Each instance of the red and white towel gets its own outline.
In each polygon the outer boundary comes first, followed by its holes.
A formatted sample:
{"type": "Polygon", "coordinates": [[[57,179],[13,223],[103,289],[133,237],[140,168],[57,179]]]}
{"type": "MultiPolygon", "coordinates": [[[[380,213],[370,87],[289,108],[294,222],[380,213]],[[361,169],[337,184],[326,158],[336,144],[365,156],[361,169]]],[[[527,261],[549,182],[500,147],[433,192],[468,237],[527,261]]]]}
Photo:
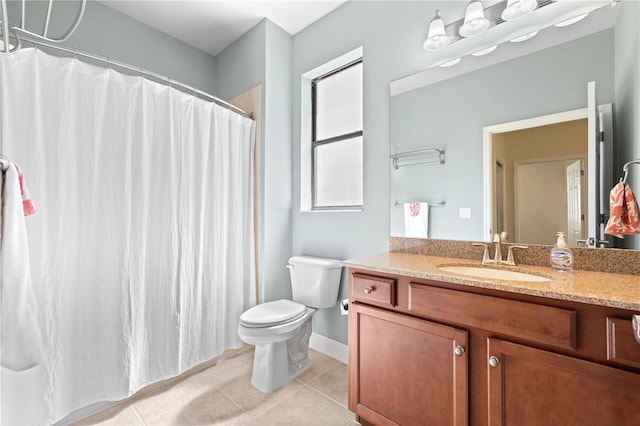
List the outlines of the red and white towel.
{"type": "Polygon", "coordinates": [[[4,178],[2,197],[2,208],[0,216],[2,223],[2,234],[0,238],[0,284],[1,293],[0,324],[0,365],[18,372],[32,367],[41,363],[43,347],[38,318],[38,311],[30,273],[30,264],[25,215],[34,213],[33,206],[30,202],[19,168],[10,166],[0,178],[0,184],[4,178]]]}
{"type": "Polygon", "coordinates": [[[404,219],[405,237],[410,238],[428,238],[428,227],[429,205],[428,203],[413,202],[404,204],[404,219]]]}
{"type": "Polygon", "coordinates": [[[635,196],[628,184],[624,182],[620,182],[610,191],[610,216],[607,224],[605,228],[605,233],[620,238],[624,238],[624,235],[640,234],[640,211],[635,196]]]}

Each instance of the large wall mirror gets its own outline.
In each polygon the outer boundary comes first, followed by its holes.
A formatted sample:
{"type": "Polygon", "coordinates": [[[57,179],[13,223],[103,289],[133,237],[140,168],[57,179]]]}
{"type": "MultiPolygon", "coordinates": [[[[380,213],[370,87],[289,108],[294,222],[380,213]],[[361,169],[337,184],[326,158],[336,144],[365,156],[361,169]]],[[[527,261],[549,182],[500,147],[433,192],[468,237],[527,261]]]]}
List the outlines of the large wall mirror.
{"type": "MultiPolygon", "coordinates": [[[[633,158],[623,158],[633,152],[633,141],[625,134],[617,135],[616,129],[630,125],[624,120],[638,119],[618,112],[629,100],[617,99],[615,95],[626,92],[622,86],[634,82],[616,81],[616,47],[625,36],[637,37],[637,29],[631,29],[627,19],[621,25],[619,17],[625,11],[609,16],[611,24],[603,30],[602,19],[595,16],[586,19],[580,36],[533,52],[470,71],[450,72],[452,77],[429,78],[428,73],[439,76],[447,74],[441,69],[426,70],[423,84],[413,75],[392,83],[390,108],[390,236],[413,237],[415,208],[421,209],[423,238],[487,241],[494,232],[507,231],[507,242],[554,244],[556,231],[564,231],[573,245],[584,245],[594,220],[598,222],[612,184],[621,174],[620,165],[633,158]],[[609,144],[602,184],[589,160],[588,133],[588,82],[596,82],[592,89],[597,101],[595,120],[605,128],[609,144]],[[603,197],[587,192],[590,180],[601,186],[603,197]],[[572,173],[578,182],[571,185],[567,183],[567,173],[572,173]],[[575,212],[568,203],[573,192],[575,212]]],[[[608,237],[610,248],[620,243],[608,237]]]]}

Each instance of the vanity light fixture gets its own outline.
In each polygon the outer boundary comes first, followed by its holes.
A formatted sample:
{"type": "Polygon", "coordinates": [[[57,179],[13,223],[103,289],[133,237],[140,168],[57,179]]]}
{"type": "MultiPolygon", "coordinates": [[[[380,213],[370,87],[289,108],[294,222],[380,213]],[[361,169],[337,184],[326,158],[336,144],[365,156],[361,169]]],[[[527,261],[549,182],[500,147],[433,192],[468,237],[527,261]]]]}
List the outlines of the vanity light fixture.
{"type": "Polygon", "coordinates": [[[593,7],[580,4],[589,2],[570,0],[498,0],[484,9],[481,0],[467,0],[464,18],[457,20],[446,25],[438,9],[429,25],[427,37],[423,44],[424,49],[431,52],[437,51],[460,42],[465,46],[460,49],[452,48],[449,55],[436,54],[435,59],[439,56],[441,61],[448,61],[439,66],[445,67],[454,65],[459,62],[460,57],[469,54],[476,56],[487,55],[496,49],[496,38],[501,38],[500,42],[508,40],[512,42],[522,42],[531,38],[536,35],[538,31],[533,31],[527,34],[511,38],[526,30],[516,23],[507,22],[522,19],[536,10],[537,18],[523,20],[523,27],[539,27],[546,28],[542,23],[546,12],[537,13],[537,10],[553,5],[546,17],[555,16],[556,21],[561,16],[565,20],[555,24],[549,22],[549,26],[563,27],[577,22],[586,17],[588,13],[609,5],[614,6],[622,0],[592,0],[596,3],[593,7]],[[469,38],[478,36],[505,23],[503,34],[497,33],[493,40],[490,35],[479,37],[473,41],[463,41],[469,38]],[[572,9],[579,15],[569,19],[565,18],[572,9]],[[569,3],[576,2],[575,6],[557,6],[561,3],[569,3]],[[460,51],[467,49],[466,53],[460,51]],[[562,13],[556,13],[554,9],[562,13]],[[453,60],[449,58],[458,58],[453,60]]]}
{"type": "Polygon", "coordinates": [[[481,0],[470,0],[466,5],[464,18],[446,25],[438,9],[429,25],[426,39],[423,44],[424,49],[431,52],[440,50],[451,44],[466,38],[475,37],[485,32],[489,29],[511,20],[522,17],[534,10],[562,0],[501,0],[496,3],[484,8],[481,0]]]}
{"type": "Polygon", "coordinates": [[[502,19],[506,21],[511,21],[523,18],[532,12],[537,6],[537,0],[508,0],[507,5],[501,15],[502,19]]]}
{"type": "Polygon", "coordinates": [[[497,47],[497,45],[494,45],[487,48],[482,49],[472,53],[471,55],[474,56],[482,56],[490,53],[494,51],[497,47]]]}
{"type": "Polygon", "coordinates": [[[464,37],[471,37],[476,36],[484,32],[489,26],[489,20],[485,18],[484,10],[480,0],[472,0],[467,6],[463,25],[459,29],[459,34],[464,37]]]}
{"type": "Polygon", "coordinates": [[[435,51],[444,48],[449,42],[448,37],[445,30],[444,22],[440,14],[439,10],[436,10],[436,14],[430,23],[427,38],[423,45],[424,49],[430,51],[435,51]]]}
{"type": "Polygon", "coordinates": [[[510,42],[519,43],[517,42],[522,42],[528,40],[533,37],[538,33],[538,31],[534,31],[529,33],[515,38],[510,40],[510,42]]]}

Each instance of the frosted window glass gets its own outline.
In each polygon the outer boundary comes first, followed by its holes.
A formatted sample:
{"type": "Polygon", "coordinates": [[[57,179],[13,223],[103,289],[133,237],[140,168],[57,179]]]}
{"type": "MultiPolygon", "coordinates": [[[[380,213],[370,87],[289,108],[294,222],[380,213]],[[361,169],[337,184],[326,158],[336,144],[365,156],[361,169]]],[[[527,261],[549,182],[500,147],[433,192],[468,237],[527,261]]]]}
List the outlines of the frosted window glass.
{"type": "Polygon", "coordinates": [[[363,126],[362,111],[362,62],[316,82],[316,111],[316,129],[315,140],[322,140],[336,136],[362,130],[363,126]]]}
{"type": "Polygon", "coordinates": [[[319,145],[315,147],[315,207],[358,206],[363,205],[363,169],[362,165],[363,147],[363,138],[360,136],[355,138],[319,145]]]}

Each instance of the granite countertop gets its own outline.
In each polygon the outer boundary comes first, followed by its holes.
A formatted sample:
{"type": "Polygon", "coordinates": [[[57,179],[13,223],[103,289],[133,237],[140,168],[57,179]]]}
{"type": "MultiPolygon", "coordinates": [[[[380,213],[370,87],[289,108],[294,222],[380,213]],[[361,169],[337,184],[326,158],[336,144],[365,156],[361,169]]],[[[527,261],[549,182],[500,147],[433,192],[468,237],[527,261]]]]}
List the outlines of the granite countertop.
{"type": "Polygon", "coordinates": [[[590,304],[631,310],[640,311],[640,276],[623,274],[575,270],[571,273],[553,271],[550,267],[519,265],[514,267],[504,266],[498,267],[548,277],[550,281],[536,282],[501,280],[472,277],[442,271],[437,267],[447,265],[479,266],[482,262],[464,259],[431,256],[399,252],[388,252],[362,258],[346,260],[345,266],[373,271],[405,275],[412,277],[441,281],[470,286],[590,304]]]}

